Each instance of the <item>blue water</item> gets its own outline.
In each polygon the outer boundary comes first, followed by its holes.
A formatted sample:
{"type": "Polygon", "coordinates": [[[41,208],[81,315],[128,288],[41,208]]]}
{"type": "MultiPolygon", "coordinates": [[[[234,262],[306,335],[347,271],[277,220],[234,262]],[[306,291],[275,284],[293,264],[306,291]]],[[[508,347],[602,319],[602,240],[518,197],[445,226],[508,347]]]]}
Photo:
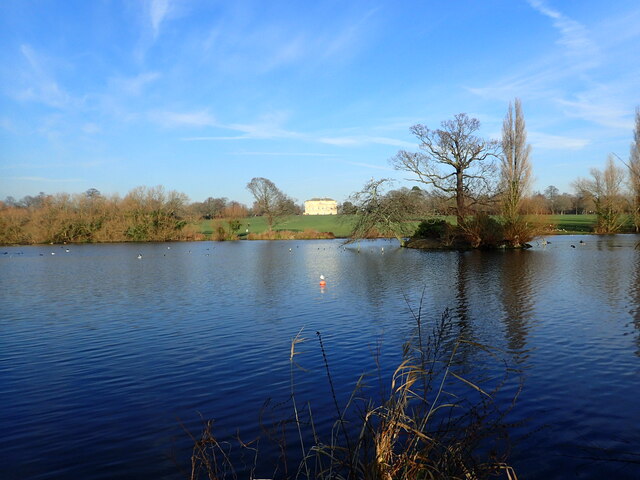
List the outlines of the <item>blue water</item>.
{"type": "MultiPolygon", "coordinates": [[[[0,478],[189,478],[192,441],[186,431],[198,436],[202,418],[215,419],[215,430],[222,438],[238,431],[244,439],[257,435],[260,410],[265,400],[286,401],[290,390],[289,352],[291,339],[302,329],[297,361],[309,371],[296,370],[297,396],[311,400],[318,424],[334,410],[315,333],[321,331],[338,396],[342,402],[362,372],[374,370],[374,353],[380,344],[382,370],[391,371],[400,357],[401,346],[416,329],[410,310],[422,303],[423,319],[433,323],[448,307],[467,338],[499,348],[522,375],[523,388],[510,419],[514,421],[511,462],[520,478],[640,478],[640,249],[634,249],[638,236],[550,237],[551,244],[513,252],[424,252],[398,248],[387,240],[342,248],[339,241],[241,242],[0,247],[0,478]],[[327,287],[319,287],[319,274],[327,276],[327,287]]],[[[505,400],[515,387],[506,386],[505,400]]]]}

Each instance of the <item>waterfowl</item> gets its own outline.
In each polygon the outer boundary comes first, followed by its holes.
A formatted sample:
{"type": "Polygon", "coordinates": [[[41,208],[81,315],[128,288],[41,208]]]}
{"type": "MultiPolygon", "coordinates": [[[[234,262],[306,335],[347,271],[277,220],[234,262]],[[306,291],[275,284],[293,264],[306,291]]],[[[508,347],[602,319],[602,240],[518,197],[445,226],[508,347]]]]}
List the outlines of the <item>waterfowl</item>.
{"type": "Polygon", "coordinates": [[[141,253],[140,252],[137,256],[137,259],[142,259],[143,257],[141,253]]]}

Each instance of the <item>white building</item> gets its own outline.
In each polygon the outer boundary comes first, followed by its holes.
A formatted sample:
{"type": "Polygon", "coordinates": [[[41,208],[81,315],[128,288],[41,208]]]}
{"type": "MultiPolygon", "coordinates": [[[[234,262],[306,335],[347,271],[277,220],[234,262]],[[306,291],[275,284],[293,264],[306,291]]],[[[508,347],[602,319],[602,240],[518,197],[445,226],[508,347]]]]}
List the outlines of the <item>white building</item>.
{"type": "Polygon", "coordinates": [[[328,198],[313,198],[304,202],[304,215],[337,215],[337,203],[335,200],[328,198]]]}

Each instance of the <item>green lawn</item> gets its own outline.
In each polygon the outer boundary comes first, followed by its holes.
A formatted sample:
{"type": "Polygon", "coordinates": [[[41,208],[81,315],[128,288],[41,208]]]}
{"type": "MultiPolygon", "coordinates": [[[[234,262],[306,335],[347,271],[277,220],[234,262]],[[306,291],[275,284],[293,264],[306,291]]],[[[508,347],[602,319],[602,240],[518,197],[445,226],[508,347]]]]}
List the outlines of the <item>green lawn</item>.
{"type": "MultiPolygon", "coordinates": [[[[348,215],[333,215],[311,216],[298,215],[283,218],[274,225],[274,230],[287,230],[294,231],[315,230],[321,232],[331,232],[337,237],[345,237],[349,235],[354,221],[354,216],[348,215]]],[[[267,223],[265,217],[248,217],[241,220],[240,234],[246,233],[247,228],[250,233],[261,233],[267,230],[267,223]]],[[[227,228],[227,224],[225,220],[203,220],[198,223],[200,232],[209,236],[213,231],[213,225],[223,224],[227,228]]]]}
{"type": "Polygon", "coordinates": [[[555,226],[559,233],[592,233],[596,222],[596,215],[592,214],[579,215],[573,214],[565,214],[563,215],[544,215],[538,217],[546,224],[548,218],[548,223],[555,226]]]}
{"type": "MultiPolygon", "coordinates": [[[[337,237],[345,237],[349,235],[355,219],[353,215],[335,215],[307,216],[299,215],[282,218],[274,227],[275,230],[289,230],[294,231],[315,230],[321,232],[331,232],[337,237]]],[[[596,222],[596,215],[584,215],[567,214],[563,215],[542,215],[534,217],[545,226],[555,225],[554,233],[563,234],[591,233],[596,222]]],[[[266,217],[249,217],[241,220],[240,234],[245,233],[248,227],[250,233],[260,233],[267,230],[266,217]]],[[[221,224],[227,227],[226,220],[203,220],[197,224],[200,232],[206,235],[210,235],[215,225],[221,224]]],[[[451,224],[455,224],[456,220],[454,216],[443,217],[451,224]]]]}

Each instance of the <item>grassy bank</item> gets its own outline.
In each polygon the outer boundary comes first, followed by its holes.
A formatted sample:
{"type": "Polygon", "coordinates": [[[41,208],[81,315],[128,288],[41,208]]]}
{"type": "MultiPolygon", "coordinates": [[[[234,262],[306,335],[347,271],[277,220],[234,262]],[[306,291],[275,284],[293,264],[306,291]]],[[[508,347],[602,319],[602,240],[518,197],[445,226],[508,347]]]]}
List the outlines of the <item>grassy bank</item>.
{"type": "MultiPolygon", "coordinates": [[[[352,229],[355,217],[351,215],[308,216],[300,215],[293,215],[284,218],[273,226],[273,230],[279,231],[304,232],[304,231],[331,232],[337,237],[347,237],[352,229]]],[[[240,234],[246,234],[248,229],[248,234],[261,234],[268,230],[267,222],[265,217],[248,217],[240,220],[241,226],[238,232],[240,234]]],[[[214,220],[206,220],[200,221],[197,225],[200,232],[206,235],[211,235],[218,225],[227,226],[227,222],[222,219],[216,219],[214,220]]]]}
{"type": "MultiPolygon", "coordinates": [[[[321,232],[331,232],[335,237],[342,238],[347,237],[351,231],[355,222],[355,215],[307,216],[299,215],[286,217],[274,226],[274,230],[284,230],[294,232],[314,231],[321,232]]],[[[583,234],[592,233],[596,222],[596,215],[582,215],[566,214],[564,215],[546,215],[532,216],[531,219],[540,223],[546,234],[583,234]]],[[[241,227],[238,234],[246,234],[247,228],[250,234],[260,234],[267,231],[266,217],[248,217],[241,220],[241,227]]],[[[196,224],[196,230],[205,235],[210,236],[219,225],[226,226],[226,221],[221,219],[217,220],[203,220],[196,224]]],[[[455,216],[442,216],[448,222],[455,225],[456,221],[455,216]]],[[[420,222],[415,221],[415,227],[420,222]]]]}

